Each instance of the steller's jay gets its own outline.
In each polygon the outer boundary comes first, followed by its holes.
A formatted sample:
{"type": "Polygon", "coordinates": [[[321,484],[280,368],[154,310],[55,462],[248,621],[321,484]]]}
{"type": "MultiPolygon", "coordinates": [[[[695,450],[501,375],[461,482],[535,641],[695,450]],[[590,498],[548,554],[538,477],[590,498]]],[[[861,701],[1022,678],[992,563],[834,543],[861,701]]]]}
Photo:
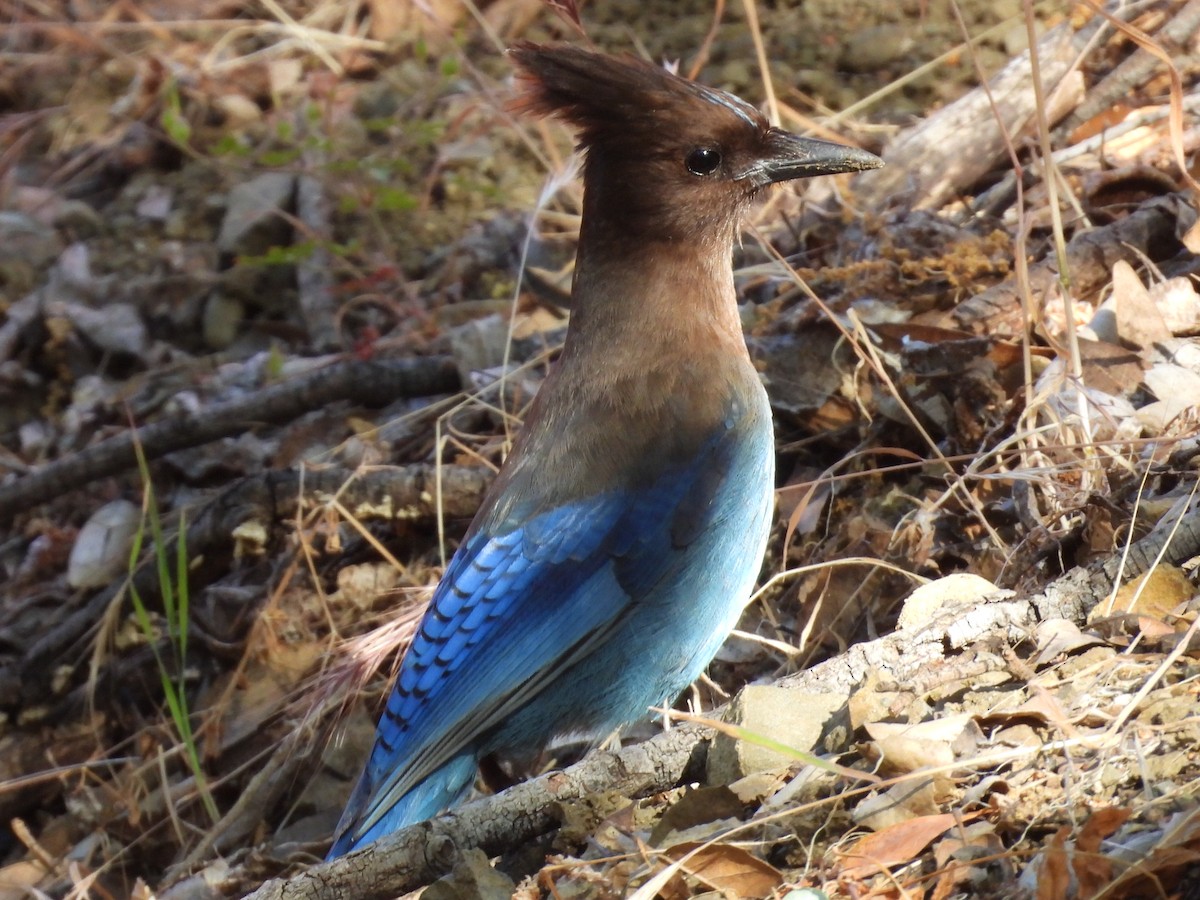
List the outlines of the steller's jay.
{"type": "Polygon", "coordinates": [[[778,181],[878,167],[878,158],[857,149],[799,137],[771,126],[757,110],[728,93],[697,85],[647,62],[571,47],[521,43],[510,51],[518,70],[518,111],[559,116],[576,129],[584,152],[584,197],[569,328],[560,358],[538,393],[514,447],[440,582],[405,658],[380,721],[375,746],[339,823],[330,859],[440,812],[467,792],[483,757],[527,755],[559,737],[600,737],[674,698],[702,672],[738,619],[759,571],[772,517],[774,466],[772,421],[767,396],[746,350],[735,296],[731,257],[741,217],[754,197],[778,181]]]}

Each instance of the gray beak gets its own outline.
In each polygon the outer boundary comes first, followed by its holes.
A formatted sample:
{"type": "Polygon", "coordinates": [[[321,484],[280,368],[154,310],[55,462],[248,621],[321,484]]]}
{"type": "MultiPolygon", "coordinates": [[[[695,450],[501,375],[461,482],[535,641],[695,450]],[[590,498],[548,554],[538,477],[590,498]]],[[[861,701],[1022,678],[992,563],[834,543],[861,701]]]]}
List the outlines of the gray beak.
{"type": "Polygon", "coordinates": [[[821,140],[800,137],[780,129],[772,129],[767,136],[768,154],[739,176],[749,180],[757,187],[799,178],[853,172],[878,168],[885,165],[880,158],[868,152],[852,147],[821,140]]]}

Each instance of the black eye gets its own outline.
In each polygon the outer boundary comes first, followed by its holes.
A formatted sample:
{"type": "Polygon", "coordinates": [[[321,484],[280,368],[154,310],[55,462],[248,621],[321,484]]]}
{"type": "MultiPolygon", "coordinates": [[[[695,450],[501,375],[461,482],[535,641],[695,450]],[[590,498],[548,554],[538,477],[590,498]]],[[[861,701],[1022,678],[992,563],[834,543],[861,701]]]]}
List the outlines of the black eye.
{"type": "Polygon", "coordinates": [[[685,161],[688,171],[697,176],[704,176],[712,174],[721,165],[722,159],[721,153],[717,149],[701,147],[690,151],[685,161]]]}

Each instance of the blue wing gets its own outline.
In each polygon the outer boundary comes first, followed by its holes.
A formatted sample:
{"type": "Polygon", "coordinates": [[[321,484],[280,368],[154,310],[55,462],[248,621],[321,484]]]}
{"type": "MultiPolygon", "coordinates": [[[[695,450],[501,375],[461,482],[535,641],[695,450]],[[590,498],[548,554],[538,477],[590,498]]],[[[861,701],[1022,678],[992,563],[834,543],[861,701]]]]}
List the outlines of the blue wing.
{"type": "Polygon", "coordinates": [[[747,448],[726,431],[687,466],[664,472],[652,484],[577,500],[539,513],[518,525],[474,532],[452,558],[405,659],[383,714],[371,758],[343,818],[331,856],[437,813],[470,786],[479,752],[494,749],[481,743],[560,680],[573,666],[607,642],[628,617],[631,608],[652,594],[662,580],[678,574],[684,548],[731,510],[762,504],[763,474],[770,497],[770,432],[765,445],[747,448]],[[748,479],[740,477],[747,463],[761,468],[748,479]],[[767,470],[761,471],[765,451],[767,470]]]}

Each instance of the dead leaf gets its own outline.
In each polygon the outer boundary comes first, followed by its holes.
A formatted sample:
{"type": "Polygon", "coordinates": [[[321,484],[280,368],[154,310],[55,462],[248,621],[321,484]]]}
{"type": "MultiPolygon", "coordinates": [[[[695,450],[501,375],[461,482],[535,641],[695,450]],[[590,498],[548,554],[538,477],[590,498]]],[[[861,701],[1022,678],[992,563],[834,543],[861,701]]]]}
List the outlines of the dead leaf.
{"type": "Polygon", "coordinates": [[[1175,363],[1159,362],[1149,368],[1143,377],[1144,385],[1159,399],[1137,410],[1137,418],[1147,428],[1160,432],[1173,420],[1182,413],[1200,406],[1200,373],[1175,363]]]}
{"type": "Polygon", "coordinates": [[[1176,633],[1172,627],[1154,618],[1130,614],[1116,614],[1099,618],[1089,624],[1092,630],[1112,645],[1126,648],[1136,636],[1141,640],[1162,638],[1176,633]]]}
{"type": "Polygon", "coordinates": [[[864,837],[843,855],[841,862],[841,875],[853,878],[864,878],[895,866],[909,863],[934,840],[960,821],[960,817],[946,813],[909,819],[864,837]]]}
{"type": "Polygon", "coordinates": [[[1131,816],[1133,810],[1117,807],[1108,807],[1096,811],[1088,819],[1076,840],[1076,852],[1071,863],[1079,884],[1078,891],[1080,897],[1087,898],[1095,896],[1112,881],[1113,861],[1100,853],[1102,841],[1114,834],[1131,816]]]}
{"type": "Polygon", "coordinates": [[[1194,334],[1200,327],[1200,297],[1192,280],[1182,277],[1176,277],[1165,280],[1150,287],[1149,294],[1171,334],[1176,336],[1194,334]]]}
{"type": "Polygon", "coordinates": [[[48,873],[47,867],[34,860],[21,860],[0,868],[0,900],[17,900],[21,898],[38,896],[34,889],[48,873]]]}
{"type": "Polygon", "coordinates": [[[1167,564],[1161,564],[1134,580],[1121,585],[1112,597],[1097,606],[1089,616],[1089,624],[1114,613],[1130,613],[1165,622],[1178,607],[1196,594],[1196,589],[1180,568],[1167,564]]]}
{"type": "Polygon", "coordinates": [[[679,862],[684,870],[713,889],[726,892],[741,897],[763,897],[769,895],[782,881],[782,874],[771,865],[742,848],[727,844],[682,843],[671,847],[667,852],[669,856],[679,862]]]}
{"type": "Polygon", "coordinates": [[[776,493],[780,514],[787,522],[784,541],[785,548],[790,547],[794,535],[806,536],[812,534],[819,526],[827,504],[833,493],[833,480],[822,471],[814,468],[806,468],[794,472],[788,484],[778,489],[776,493]]]}
{"type": "Polygon", "coordinates": [[[1038,872],[1037,893],[1037,900],[1068,900],[1070,886],[1070,874],[1068,864],[1068,854],[1065,844],[1070,827],[1063,826],[1050,841],[1041,859],[1041,865],[1038,872]]]}
{"type": "Polygon", "coordinates": [[[876,742],[878,750],[884,762],[886,774],[904,774],[932,767],[948,766],[954,762],[953,753],[948,743],[937,741],[915,739],[900,735],[891,735],[876,742]]]}
{"type": "Polygon", "coordinates": [[[1143,428],[1135,418],[1136,411],[1128,399],[1142,383],[1143,365],[1137,352],[1102,342],[1079,339],[1078,344],[1083,364],[1083,387],[1069,375],[1064,357],[1055,358],[1043,371],[1036,382],[1036,405],[1046,407],[1039,410],[1039,420],[1058,422],[1078,417],[1081,391],[1084,400],[1093,411],[1090,415],[1093,439],[1102,440],[1121,435],[1138,434],[1143,428]]]}
{"type": "Polygon", "coordinates": [[[1065,619],[1050,619],[1038,624],[1035,634],[1039,651],[1034,661],[1035,668],[1039,668],[1051,661],[1080,649],[1100,645],[1105,643],[1094,635],[1083,632],[1075,623],[1065,619]]]}
{"type": "Polygon", "coordinates": [[[690,789],[676,802],[668,808],[649,836],[649,843],[653,846],[660,846],[672,840],[678,840],[677,835],[698,827],[715,825],[730,819],[739,820],[743,813],[743,803],[729,788],[722,785],[717,787],[690,789]]]}
{"type": "Polygon", "coordinates": [[[947,900],[954,896],[969,896],[971,884],[980,884],[981,870],[994,861],[1004,867],[1005,846],[992,822],[978,821],[968,826],[949,830],[931,847],[939,879],[927,900],[947,900]]]}
{"type": "Polygon", "coordinates": [[[941,807],[937,804],[941,793],[933,777],[914,776],[881,792],[873,792],[858,803],[853,812],[853,818],[855,822],[876,832],[885,831],[897,825],[919,818],[936,815],[941,807]]]}
{"type": "Polygon", "coordinates": [[[1122,102],[1118,102],[1106,108],[1101,112],[1076,127],[1069,137],[1070,145],[1081,142],[1121,123],[1136,108],[1122,102]]]}
{"type": "Polygon", "coordinates": [[[1118,346],[1097,341],[1079,340],[1084,382],[1087,386],[1118,397],[1126,396],[1134,391],[1141,382],[1143,374],[1143,365],[1137,354],[1118,346]]]}
{"type": "Polygon", "coordinates": [[[885,722],[867,722],[864,726],[870,738],[879,741],[894,735],[899,735],[913,740],[953,743],[969,725],[974,717],[968,713],[943,716],[913,724],[885,722]]]}
{"type": "Polygon", "coordinates": [[[897,622],[899,628],[915,628],[927,624],[939,610],[948,605],[966,606],[979,602],[988,596],[1000,592],[996,585],[977,575],[969,573],[954,573],[922,585],[915,589],[905,601],[897,622]]]}
{"type": "Polygon", "coordinates": [[[1161,838],[1147,857],[1127,869],[1116,878],[1109,887],[1109,897],[1162,896],[1165,891],[1193,885],[1195,879],[1190,877],[1200,859],[1200,809],[1193,808],[1177,814],[1162,830],[1161,838]]]}
{"type": "Polygon", "coordinates": [[[1113,297],[1118,337],[1124,342],[1141,349],[1169,340],[1172,335],[1146,287],[1128,262],[1120,260],[1113,265],[1112,276],[1113,297]]]}

